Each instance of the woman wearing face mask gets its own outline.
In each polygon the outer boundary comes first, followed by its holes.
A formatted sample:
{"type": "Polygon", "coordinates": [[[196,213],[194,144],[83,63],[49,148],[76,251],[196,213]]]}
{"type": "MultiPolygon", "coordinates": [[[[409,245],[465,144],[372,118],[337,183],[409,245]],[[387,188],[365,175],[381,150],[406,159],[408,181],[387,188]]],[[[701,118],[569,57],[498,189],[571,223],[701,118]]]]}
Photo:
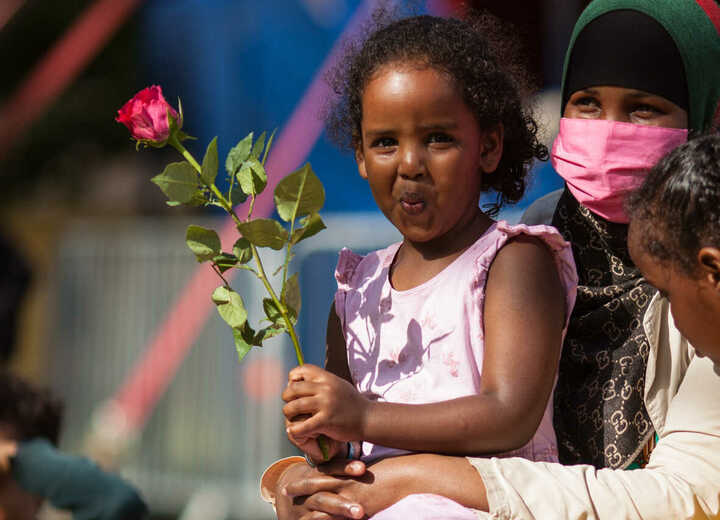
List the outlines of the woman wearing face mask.
{"type": "Polygon", "coordinates": [[[623,205],[626,194],[641,183],[650,167],[663,155],[687,140],[688,132],[700,132],[711,126],[717,114],[720,91],[720,58],[716,55],[718,33],[707,15],[717,16],[718,5],[711,1],[596,1],[584,12],[576,26],[566,59],[562,95],[563,115],[552,155],[552,164],[566,182],[566,189],[545,198],[529,209],[524,220],[533,224],[551,214],[551,221],[572,244],[579,277],[578,297],[564,346],[555,398],[555,425],[562,463],[590,463],[597,467],[626,468],[645,464],[655,441],[655,429],[643,397],[650,343],[642,323],[655,290],[645,281],[629,257],[627,245],[627,218],[623,205]]]}
{"type": "MultiPolygon", "coordinates": [[[[539,201],[525,214],[525,223],[553,223],[572,244],[579,277],[578,297],[564,346],[555,401],[555,420],[561,461],[575,466],[536,463],[515,459],[467,459],[421,454],[390,459],[369,468],[364,480],[340,479],[295,465],[281,479],[275,491],[304,496],[293,509],[286,498],[279,499],[280,518],[330,518],[322,513],[357,518],[350,507],[360,505],[370,514],[414,492],[446,495],[466,506],[490,511],[494,518],[716,518],[720,513],[720,369],[698,357],[674,327],[668,305],[644,279],[630,258],[626,244],[628,227],[623,202],[626,194],[641,183],[651,165],[694,133],[709,131],[720,123],[720,5],[714,0],[595,0],[582,14],[575,27],[566,59],[563,86],[563,116],[552,156],[553,165],[566,182],[566,188],[539,201]]],[[[360,462],[331,464],[324,472],[358,476],[366,470],[360,462]]]]}

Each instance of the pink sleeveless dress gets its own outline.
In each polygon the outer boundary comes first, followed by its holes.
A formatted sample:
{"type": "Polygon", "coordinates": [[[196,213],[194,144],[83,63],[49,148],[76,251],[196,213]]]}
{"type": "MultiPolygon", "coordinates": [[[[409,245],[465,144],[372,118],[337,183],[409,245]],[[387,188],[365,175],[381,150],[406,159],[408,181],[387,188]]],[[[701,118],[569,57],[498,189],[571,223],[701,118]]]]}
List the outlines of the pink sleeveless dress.
{"type": "MultiPolygon", "coordinates": [[[[381,401],[420,404],[443,401],[479,393],[484,351],[483,313],[487,273],[498,251],[515,235],[526,234],[543,240],[552,252],[566,296],[566,325],[574,304],[577,278],[570,246],[554,228],[547,226],[509,225],[501,220],[495,223],[472,245],[440,273],[423,284],[405,291],[397,291],[389,283],[389,270],[401,243],[397,243],[363,257],[342,249],[335,274],[338,286],[334,301],[346,343],[348,364],[355,386],[364,396],[381,401]]],[[[500,456],[517,456],[538,461],[557,462],[556,439],[552,424],[552,400],[551,396],[537,432],[525,446],[500,456]]],[[[461,506],[447,499],[431,495],[411,495],[375,517],[380,520],[408,515],[406,507],[409,503],[415,518],[445,518],[436,512],[445,500],[454,519],[461,506]],[[418,516],[421,510],[427,510],[429,516],[418,516]]],[[[410,453],[365,442],[362,446],[362,459],[369,463],[380,458],[410,453]]]]}

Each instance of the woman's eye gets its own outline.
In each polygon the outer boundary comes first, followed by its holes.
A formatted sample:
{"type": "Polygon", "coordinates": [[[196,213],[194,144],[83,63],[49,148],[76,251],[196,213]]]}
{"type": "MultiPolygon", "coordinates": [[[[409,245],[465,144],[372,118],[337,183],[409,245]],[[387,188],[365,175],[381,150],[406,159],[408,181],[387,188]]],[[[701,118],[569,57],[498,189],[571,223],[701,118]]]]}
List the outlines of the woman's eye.
{"type": "Polygon", "coordinates": [[[661,114],[661,111],[657,107],[650,105],[646,104],[642,104],[634,107],[632,112],[635,116],[646,118],[655,116],[661,114]]]}
{"type": "Polygon", "coordinates": [[[597,108],[601,105],[596,98],[591,96],[583,96],[574,100],[574,104],[581,107],[597,108]]]}
{"type": "Polygon", "coordinates": [[[391,147],[397,145],[397,141],[395,139],[388,137],[380,137],[373,141],[371,146],[375,148],[382,148],[391,147]]]}
{"type": "Polygon", "coordinates": [[[450,143],[454,142],[454,138],[446,133],[437,132],[439,133],[433,133],[428,136],[428,143],[450,143]]]}

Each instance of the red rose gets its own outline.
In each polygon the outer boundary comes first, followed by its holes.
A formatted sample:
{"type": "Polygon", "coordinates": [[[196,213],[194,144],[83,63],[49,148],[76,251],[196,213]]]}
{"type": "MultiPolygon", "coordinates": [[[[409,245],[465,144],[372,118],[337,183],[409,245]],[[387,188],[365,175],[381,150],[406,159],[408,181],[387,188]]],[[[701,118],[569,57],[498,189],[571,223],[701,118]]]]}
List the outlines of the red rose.
{"type": "Polygon", "coordinates": [[[169,105],[163,96],[161,86],[150,86],[140,91],[119,110],[116,121],[122,123],[130,130],[132,137],[141,142],[150,142],[154,144],[165,144],[170,134],[170,116],[178,123],[178,127],[182,126],[181,118],[175,109],[169,105]]]}

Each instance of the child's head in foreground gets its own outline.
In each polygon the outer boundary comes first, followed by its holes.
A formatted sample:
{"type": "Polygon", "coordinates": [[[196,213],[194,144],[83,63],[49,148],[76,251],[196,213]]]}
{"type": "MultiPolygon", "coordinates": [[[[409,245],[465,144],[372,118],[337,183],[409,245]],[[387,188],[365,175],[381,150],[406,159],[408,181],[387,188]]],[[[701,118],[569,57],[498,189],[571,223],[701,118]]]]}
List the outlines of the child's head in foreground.
{"type": "Polygon", "coordinates": [[[720,367],[720,248],[720,135],[714,134],[693,139],[675,149],[658,163],[650,172],[643,184],[628,200],[630,218],[629,247],[633,259],[647,280],[669,299],[676,326],[698,352],[710,358],[720,367]]]}
{"type": "MultiPolygon", "coordinates": [[[[44,438],[56,445],[59,437],[62,411],[62,405],[45,390],[34,387],[15,375],[3,370],[0,374],[0,443],[19,442],[39,437],[44,438]]],[[[42,502],[41,497],[35,497],[21,489],[9,475],[0,473],[0,520],[30,520],[34,518],[42,502]]]]}
{"type": "Polygon", "coordinates": [[[344,59],[330,76],[330,83],[338,98],[328,114],[327,122],[330,133],[340,145],[354,151],[361,176],[367,179],[378,206],[407,239],[423,242],[453,231],[453,226],[477,213],[481,192],[496,191],[497,198],[489,213],[494,215],[505,202],[517,202],[524,192],[528,170],[534,159],[547,159],[547,150],[537,139],[537,127],[523,100],[530,91],[527,74],[517,64],[516,45],[494,17],[471,15],[464,20],[419,16],[397,20],[387,24],[380,23],[365,41],[349,49],[344,59]]]}

